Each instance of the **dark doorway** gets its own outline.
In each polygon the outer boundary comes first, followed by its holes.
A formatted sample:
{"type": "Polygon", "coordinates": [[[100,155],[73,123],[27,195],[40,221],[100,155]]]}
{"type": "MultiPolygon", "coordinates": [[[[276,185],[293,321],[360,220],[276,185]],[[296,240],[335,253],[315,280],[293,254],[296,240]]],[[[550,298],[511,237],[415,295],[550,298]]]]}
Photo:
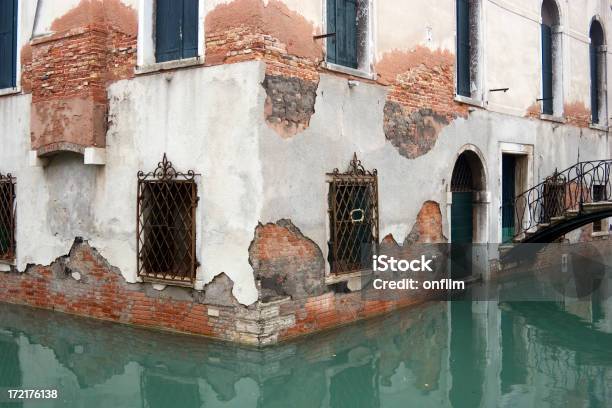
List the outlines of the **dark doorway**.
{"type": "Polygon", "coordinates": [[[516,167],[517,161],[515,155],[507,154],[503,154],[502,157],[502,242],[508,242],[515,236],[515,208],[516,186],[516,167]]]}
{"type": "Polygon", "coordinates": [[[453,171],[451,183],[452,200],[451,213],[451,277],[454,279],[460,279],[472,275],[472,246],[474,234],[474,193],[477,191],[476,184],[479,177],[475,177],[474,167],[481,162],[473,152],[468,151],[461,154],[456,161],[453,171]]]}

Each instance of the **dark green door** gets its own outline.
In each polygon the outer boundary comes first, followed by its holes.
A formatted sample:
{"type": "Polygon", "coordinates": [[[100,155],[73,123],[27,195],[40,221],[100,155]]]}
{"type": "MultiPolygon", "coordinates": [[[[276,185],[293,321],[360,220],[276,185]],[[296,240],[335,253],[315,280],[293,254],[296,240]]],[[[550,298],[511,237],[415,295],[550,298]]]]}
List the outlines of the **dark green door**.
{"type": "Polygon", "coordinates": [[[508,242],[513,238],[515,229],[515,208],[514,204],[515,198],[516,160],[516,157],[512,155],[503,155],[502,158],[502,242],[508,242]]]}
{"type": "Polygon", "coordinates": [[[451,220],[451,277],[454,279],[470,276],[472,271],[471,264],[471,260],[473,229],[473,192],[452,192],[451,220]]]}

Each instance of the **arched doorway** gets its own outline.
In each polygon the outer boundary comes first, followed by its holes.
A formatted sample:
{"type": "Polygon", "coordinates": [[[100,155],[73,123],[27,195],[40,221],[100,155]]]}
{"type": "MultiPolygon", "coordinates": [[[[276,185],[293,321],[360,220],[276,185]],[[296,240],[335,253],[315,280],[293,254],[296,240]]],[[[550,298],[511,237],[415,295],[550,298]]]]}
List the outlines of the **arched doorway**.
{"type": "Polygon", "coordinates": [[[481,230],[483,226],[483,214],[484,208],[479,202],[479,193],[484,191],[486,185],[483,165],[479,157],[474,151],[466,150],[460,154],[455,163],[452,175],[450,189],[452,194],[451,215],[451,278],[456,279],[464,278],[473,274],[473,243],[481,242],[484,235],[481,230]]]}

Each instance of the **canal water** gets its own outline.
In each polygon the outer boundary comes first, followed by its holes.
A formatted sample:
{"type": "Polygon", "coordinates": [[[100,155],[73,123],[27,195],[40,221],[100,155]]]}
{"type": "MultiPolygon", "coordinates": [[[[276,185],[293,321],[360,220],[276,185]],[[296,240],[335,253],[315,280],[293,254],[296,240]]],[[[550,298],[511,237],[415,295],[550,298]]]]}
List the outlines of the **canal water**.
{"type": "Polygon", "coordinates": [[[612,407],[612,324],[592,302],[476,302],[456,301],[431,303],[297,341],[259,350],[210,341],[202,338],[162,333],[17,306],[0,304],[0,389],[37,389],[58,390],[58,400],[7,402],[5,395],[0,401],[1,407],[161,407],[331,407],[335,408],[408,407],[612,407]]]}

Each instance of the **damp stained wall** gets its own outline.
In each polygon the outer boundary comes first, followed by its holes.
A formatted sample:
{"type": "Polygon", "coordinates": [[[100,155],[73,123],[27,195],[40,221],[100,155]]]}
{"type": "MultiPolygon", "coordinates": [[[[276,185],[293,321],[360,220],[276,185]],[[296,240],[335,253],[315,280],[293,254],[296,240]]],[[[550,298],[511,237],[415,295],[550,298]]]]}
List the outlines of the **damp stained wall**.
{"type": "MultiPolygon", "coordinates": [[[[532,1],[511,2],[499,0],[485,2],[485,87],[503,86],[512,78],[511,92],[489,96],[489,110],[476,110],[460,116],[441,129],[430,150],[411,160],[405,157],[384,137],[383,111],[391,87],[364,80],[351,89],[346,77],[330,72],[321,73],[317,88],[314,112],[306,129],[286,139],[265,124],[266,92],[261,85],[265,78],[266,61],[254,61],[153,74],[117,81],[108,87],[109,124],[105,167],[83,166],[81,156],[68,154],[53,157],[46,168],[28,166],[31,96],[27,94],[0,98],[0,170],[17,176],[17,269],[22,270],[29,264],[47,264],[68,252],[77,234],[85,237],[113,265],[119,267],[127,281],[136,282],[136,172],[152,170],[165,152],[178,170],[194,170],[202,175],[198,179],[199,204],[197,218],[198,288],[224,271],[234,282],[234,294],[242,304],[251,304],[257,297],[252,267],[248,262],[248,249],[258,224],[289,219],[327,255],[327,186],[324,175],[335,168],[344,169],[355,151],[367,169],[379,169],[380,238],[390,234],[400,243],[410,233],[423,203],[433,201],[440,205],[444,237],[450,237],[448,190],[454,162],[460,150],[468,144],[479,152],[486,170],[488,201],[483,240],[494,243],[500,240],[501,144],[508,143],[533,147],[533,158],[529,164],[530,180],[535,181],[576,162],[578,151],[582,160],[610,157],[611,151],[607,133],[522,117],[539,93],[539,6],[532,1]]],[[[450,1],[416,1],[408,3],[374,2],[375,64],[393,50],[408,56],[407,67],[422,66],[422,60],[409,61],[418,47],[454,58],[454,4],[450,1]],[[400,23],[401,16],[414,24],[400,23]]],[[[582,61],[585,44],[568,38],[570,52],[565,54],[578,65],[564,68],[570,98],[588,104],[588,66],[582,61]]],[[[588,33],[589,16],[601,10],[606,22],[610,11],[598,2],[589,2],[585,8],[572,1],[570,29],[588,33]]],[[[69,11],[68,3],[41,0],[36,33],[45,34],[57,18],[69,11]]],[[[287,7],[301,14],[321,32],[324,12],[319,2],[286,1],[287,7]]],[[[33,27],[35,1],[23,2],[21,45],[28,41],[27,27],[33,27]]],[[[208,12],[230,1],[210,1],[205,4],[208,12]]],[[[124,3],[136,9],[136,1],[124,3]]]]}

